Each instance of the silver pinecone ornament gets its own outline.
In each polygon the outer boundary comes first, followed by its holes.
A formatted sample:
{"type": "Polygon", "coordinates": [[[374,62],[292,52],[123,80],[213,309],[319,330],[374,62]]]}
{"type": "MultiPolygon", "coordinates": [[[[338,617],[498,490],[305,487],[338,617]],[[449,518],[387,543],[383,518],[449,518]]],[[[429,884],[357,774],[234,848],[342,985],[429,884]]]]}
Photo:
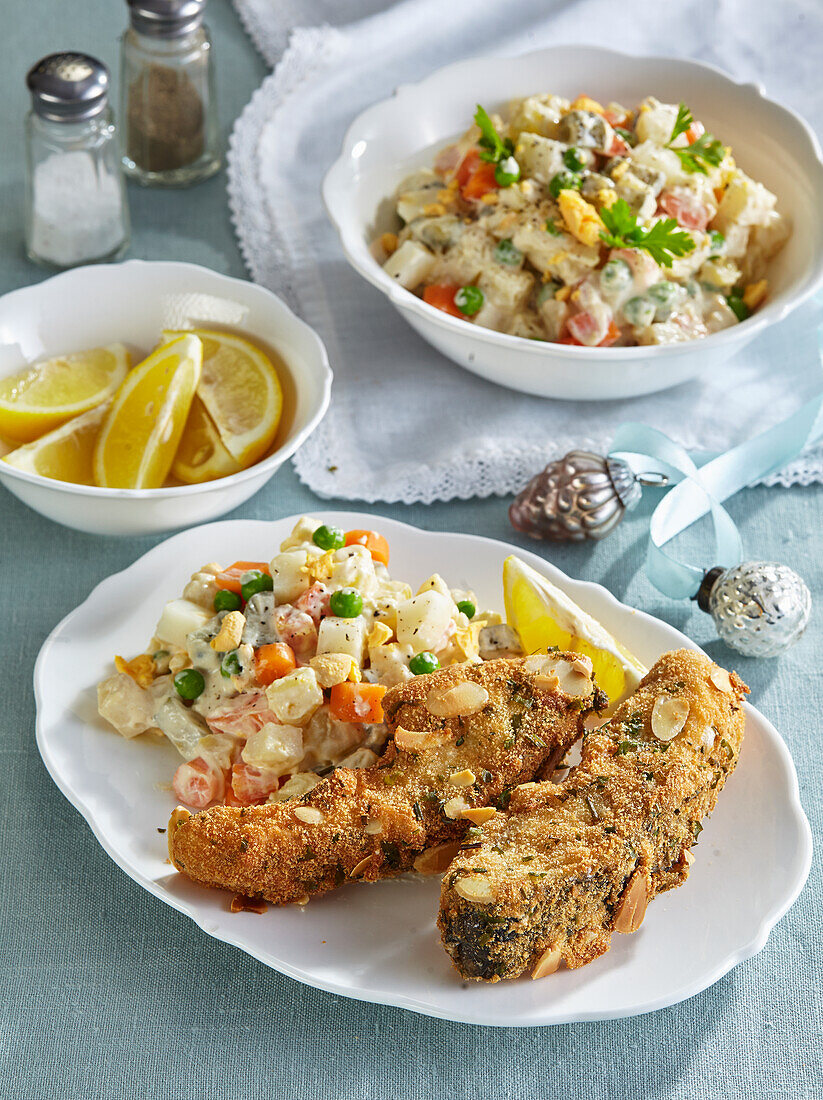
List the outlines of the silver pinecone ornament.
{"type": "Polygon", "coordinates": [[[697,595],[698,606],[713,617],[719,637],[728,645],[746,656],[757,657],[773,657],[798,640],[808,623],[811,609],[811,594],[804,581],[791,569],[778,563],[764,562],[746,562],[727,570],[717,567],[707,572],[697,595]]]}
{"type": "Polygon", "coordinates": [[[621,460],[575,449],[549,465],[528,483],[515,499],[509,510],[510,520],[515,529],[533,538],[555,541],[579,541],[604,538],[621,520],[625,512],[636,506],[642,494],[638,480],[627,464],[621,460]]]}

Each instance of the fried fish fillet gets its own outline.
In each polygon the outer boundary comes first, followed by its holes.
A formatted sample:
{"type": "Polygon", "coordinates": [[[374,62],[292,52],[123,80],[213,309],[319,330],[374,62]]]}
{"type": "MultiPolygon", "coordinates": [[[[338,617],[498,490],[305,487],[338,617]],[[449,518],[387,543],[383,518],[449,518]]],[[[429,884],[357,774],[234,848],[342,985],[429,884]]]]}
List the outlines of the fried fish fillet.
{"type": "Polygon", "coordinates": [[[174,867],[199,883],[266,899],[274,903],[302,902],[356,878],[371,881],[413,869],[424,871],[444,870],[470,824],[495,814],[493,805],[506,788],[534,777],[543,766],[555,764],[581,734],[583,718],[593,709],[602,710],[608,700],[591,678],[591,664],[571,653],[448,667],[391,689],[384,697],[384,713],[391,736],[384,755],[374,767],[361,770],[338,769],[300,799],[245,808],[217,807],[192,815],[178,806],[169,824],[169,850],[174,867]]]}
{"type": "Polygon", "coordinates": [[[530,969],[534,978],[553,972],[563,960],[569,968],[584,965],[608,950],[613,931],[630,932],[640,926],[649,899],[684,882],[692,859],[690,850],[738,758],[745,723],[741,702],[748,689],[734,673],[729,673],[698,652],[678,650],[661,657],[607,725],[584,734],[581,762],[562,783],[528,783],[514,790],[507,810],[469,838],[443,879],[439,924],[444,945],[461,976],[490,981],[515,977],[530,969]]]}

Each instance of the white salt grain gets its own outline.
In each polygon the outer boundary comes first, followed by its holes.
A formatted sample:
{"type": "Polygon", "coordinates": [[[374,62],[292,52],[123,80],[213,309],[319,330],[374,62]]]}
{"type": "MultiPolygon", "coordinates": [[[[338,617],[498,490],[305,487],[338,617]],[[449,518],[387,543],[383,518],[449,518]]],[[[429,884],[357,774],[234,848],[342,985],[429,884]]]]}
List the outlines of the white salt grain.
{"type": "Polygon", "coordinates": [[[116,176],[99,169],[99,164],[85,150],[51,154],[36,166],[33,182],[33,209],[30,248],[38,257],[64,267],[104,257],[115,251],[124,240],[124,226],[120,184],[116,176]]]}

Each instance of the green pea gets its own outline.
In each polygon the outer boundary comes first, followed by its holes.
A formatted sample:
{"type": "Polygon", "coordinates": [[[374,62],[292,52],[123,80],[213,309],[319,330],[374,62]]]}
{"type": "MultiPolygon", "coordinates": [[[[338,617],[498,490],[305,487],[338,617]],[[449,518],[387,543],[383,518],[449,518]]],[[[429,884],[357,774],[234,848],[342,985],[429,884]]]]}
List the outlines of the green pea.
{"type": "Polygon", "coordinates": [[[579,174],[567,171],[563,171],[553,176],[549,184],[549,190],[551,195],[556,199],[562,190],[580,190],[582,183],[582,179],[579,174]]]}
{"type": "Polygon", "coordinates": [[[228,678],[242,674],[242,667],[237,650],[234,650],[227,653],[223,658],[221,664],[221,673],[223,677],[228,678]]]}
{"type": "Polygon", "coordinates": [[[479,312],[484,303],[484,296],[479,287],[472,285],[468,285],[460,288],[456,293],[454,301],[460,311],[467,316],[472,316],[479,312]]]}
{"type": "Polygon", "coordinates": [[[437,657],[431,652],[422,652],[412,657],[409,663],[409,669],[415,675],[421,675],[433,672],[440,668],[440,663],[437,657]]]}
{"type": "Polygon", "coordinates": [[[558,237],[563,235],[564,230],[554,222],[548,219],[545,225],[545,231],[553,236],[558,237]]]}
{"type": "Polygon", "coordinates": [[[664,280],[649,287],[646,293],[655,305],[655,320],[662,321],[669,317],[684,292],[678,284],[664,280]]]}
{"type": "Polygon", "coordinates": [[[709,234],[710,250],[710,258],[714,258],[723,255],[725,251],[726,242],[723,234],[716,230],[712,230],[709,234]]]}
{"type": "Polygon", "coordinates": [[[476,615],[476,608],[474,604],[471,600],[462,600],[457,602],[457,609],[464,614],[471,620],[476,615]]]}
{"type": "Polygon", "coordinates": [[[239,610],[242,605],[242,600],[240,595],[232,591],[223,589],[218,591],[215,595],[213,603],[214,610],[218,612],[239,610]]]}
{"type": "Polygon", "coordinates": [[[608,261],[602,269],[600,277],[602,288],[608,292],[619,292],[629,287],[633,279],[633,274],[629,265],[622,259],[614,259],[608,261]]]}
{"type": "Polygon", "coordinates": [[[554,299],[556,292],[560,289],[561,283],[551,280],[542,285],[537,292],[536,299],[536,305],[539,307],[549,300],[554,299]]]}
{"type": "Polygon", "coordinates": [[[320,548],[326,551],[335,550],[341,548],[345,545],[345,539],[344,532],[338,527],[325,525],[321,525],[314,532],[312,536],[313,542],[320,548]]]}
{"type": "Polygon", "coordinates": [[[729,306],[732,310],[739,321],[743,321],[749,317],[750,312],[738,291],[734,291],[727,296],[727,301],[729,306]]]}
{"type": "Polygon", "coordinates": [[[247,602],[252,596],[260,592],[273,590],[273,581],[271,576],[259,570],[251,570],[241,576],[241,593],[243,600],[247,602]]]}
{"type": "Polygon", "coordinates": [[[344,618],[355,618],[362,612],[363,602],[361,594],[354,587],[344,587],[332,593],[330,599],[330,609],[333,615],[344,618]]]}
{"type": "Polygon", "coordinates": [[[203,675],[196,669],[189,668],[179,671],[173,678],[174,687],[180,697],[186,700],[194,700],[202,694],[205,688],[205,681],[203,675]]]}
{"type": "Polygon", "coordinates": [[[573,172],[579,172],[585,167],[585,163],[576,148],[572,147],[564,151],[563,158],[564,165],[573,172]]]}
{"type": "Polygon", "coordinates": [[[516,267],[522,263],[523,259],[523,254],[518,248],[513,245],[512,240],[507,238],[500,241],[495,248],[494,253],[494,257],[496,261],[507,266],[516,267]]]}
{"type": "Polygon", "coordinates": [[[498,163],[495,169],[495,179],[499,186],[504,187],[508,187],[520,179],[521,172],[519,164],[513,156],[509,156],[498,163]]]}
{"type": "Polygon", "coordinates": [[[646,297],[640,296],[631,299],[622,305],[622,312],[628,323],[635,327],[645,328],[654,320],[656,309],[656,304],[646,297]]]}

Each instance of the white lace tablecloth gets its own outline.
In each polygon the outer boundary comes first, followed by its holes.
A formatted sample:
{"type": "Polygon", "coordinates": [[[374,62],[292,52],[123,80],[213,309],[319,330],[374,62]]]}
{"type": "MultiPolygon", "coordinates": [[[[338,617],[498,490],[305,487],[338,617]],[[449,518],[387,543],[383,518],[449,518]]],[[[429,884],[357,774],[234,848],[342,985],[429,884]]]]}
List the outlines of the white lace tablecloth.
{"type": "MultiPolygon", "coordinates": [[[[565,0],[404,0],[389,6],[377,0],[234,0],[244,24],[268,62],[276,66],[235,124],[229,155],[230,204],[242,250],[253,278],[287,299],[326,342],[335,376],[331,407],[323,423],[294,458],[299,477],[320,496],[404,503],[507,493],[520,488],[545,462],[578,445],[604,453],[618,425],[629,419],[656,426],[693,451],[720,452],[788,415],[823,383],[814,329],[819,310],[808,306],[745,349],[720,373],[660,394],[624,402],[552,402],[508,391],[468,374],[427,347],[381,295],[348,267],[321,204],[319,184],[339,152],[347,125],[363,108],[459,57],[492,53],[512,54],[563,41],[608,45],[631,51],[694,57],[719,65],[738,77],[764,83],[769,93],[802,112],[820,132],[823,90],[817,69],[823,46],[823,4],[818,0],[784,0],[778,5],[749,0],[651,5],[645,0],[565,0]]],[[[823,481],[823,448],[816,448],[767,480],[770,485],[823,481]]]]}

